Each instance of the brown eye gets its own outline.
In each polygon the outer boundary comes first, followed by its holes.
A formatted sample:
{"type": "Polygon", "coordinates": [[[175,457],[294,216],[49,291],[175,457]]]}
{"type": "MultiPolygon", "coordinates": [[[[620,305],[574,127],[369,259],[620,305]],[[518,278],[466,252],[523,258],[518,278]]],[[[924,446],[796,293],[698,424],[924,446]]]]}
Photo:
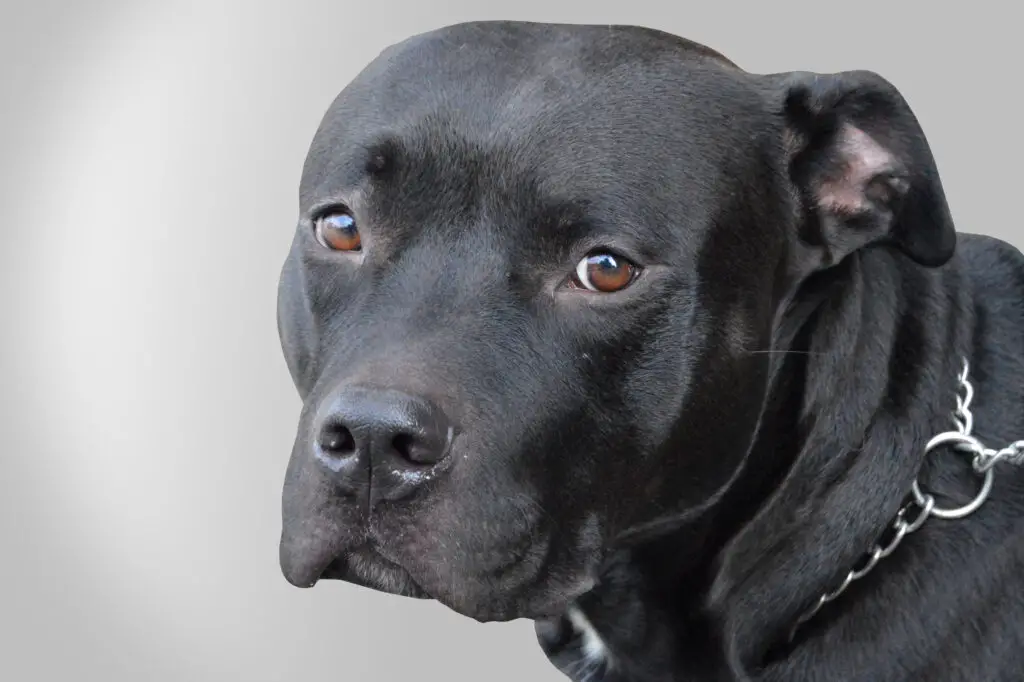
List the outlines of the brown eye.
{"type": "Polygon", "coordinates": [[[319,242],[324,246],[330,249],[340,251],[359,251],[361,247],[361,238],[354,219],[350,214],[343,212],[333,212],[320,217],[315,224],[316,235],[319,242]]]}
{"type": "Polygon", "coordinates": [[[632,283],[638,272],[638,268],[627,260],[619,256],[604,252],[599,252],[590,255],[580,261],[576,268],[574,282],[579,285],[591,291],[609,293],[622,290],[632,283]]]}

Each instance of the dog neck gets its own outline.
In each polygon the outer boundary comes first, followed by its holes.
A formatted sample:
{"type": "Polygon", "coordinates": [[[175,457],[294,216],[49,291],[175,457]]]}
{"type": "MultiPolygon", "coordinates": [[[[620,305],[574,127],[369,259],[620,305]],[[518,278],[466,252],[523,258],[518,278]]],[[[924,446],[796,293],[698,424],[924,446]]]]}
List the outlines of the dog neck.
{"type": "MultiPolygon", "coordinates": [[[[575,627],[568,621],[561,639],[587,640],[563,656],[585,661],[590,671],[619,669],[619,680],[658,680],[657,671],[686,670],[691,679],[755,679],[803,612],[853,566],[895,516],[920,468],[927,439],[948,427],[961,356],[968,355],[972,311],[955,262],[938,272],[912,267],[891,251],[872,248],[805,282],[787,306],[777,326],[771,385],[760,425],[744,465],[716,505],[698,518],[671,533],[621,551],[606,566],[598,587],[579,601],[575,627]],[[926,336],[921,319],[933,317],[935,329],[949,329],[947,337],[926,336]]],[[[829,627],[827,613],[814,626],[829,627]]],[[[579,679],[613,679],[595,675],[579,679]]]]}

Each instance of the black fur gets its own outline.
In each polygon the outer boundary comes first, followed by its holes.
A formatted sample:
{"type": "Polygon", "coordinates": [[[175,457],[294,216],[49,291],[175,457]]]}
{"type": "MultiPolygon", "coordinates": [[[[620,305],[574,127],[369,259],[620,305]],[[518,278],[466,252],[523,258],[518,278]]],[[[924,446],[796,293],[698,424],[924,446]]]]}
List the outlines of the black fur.
{"type": "Polygon", "coordinates": [[[874,73],[751,75],[704,47],[664,33],[633,27],[481,22],[421,34],[385,51],[334,101],[314,139],[302,176],[300,222],[281,279],[279,321],[284,353],[305,405],[284,489],[281,561],[286,577],[299,586],[330,576],[393,592],[436,599],[477,620],[534,619],[544,652],[573,680],[610,681],[1011,681],[1024,676],[1024,471],[1000,463],[989,502],[962,521],[931,519],[867,576],[788,638],[800,614],[844,576],[891,522],[917,476],[943,506],[968,502],[980,483],[960,456],[944,448],[925,458],[924,445],[950,427],[963,357],[971,361],[976,435],[991,448],[1024,438],[1024,255],[992,237],[956,235],[926,137],[897,89],[874,73]],[[430,399],[459,424],[447,471],[408,498],[365,509],[339,490],[312,455],[318,416],[339,391],[355,385],[403,390],[430,399]],[[645,268],[632,288],[603,296],[562,286],[581,257],[595,247],[614,249],[645,268]],[[324,206],[350,207],[364,237],[361,261],[323,249],[314,238],[312,223],[324,206]],[[608,659],[586,661],[568,609],[578,607],[603,640],[608,659]]]}

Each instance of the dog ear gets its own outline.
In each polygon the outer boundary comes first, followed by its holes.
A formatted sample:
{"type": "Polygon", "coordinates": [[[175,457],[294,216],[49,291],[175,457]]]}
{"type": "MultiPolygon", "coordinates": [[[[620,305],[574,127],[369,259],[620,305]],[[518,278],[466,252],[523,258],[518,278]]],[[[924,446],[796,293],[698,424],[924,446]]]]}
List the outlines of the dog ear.
{"type": "Polygon", "coordinates": [[[956,243],[955,230],[933,156],[920,125],[904,98],[891,83],[872,72],[852,71],[833,74],[794,73],[773,75],[776,110],[783,118],[791,178],[802,195],[805,217],[801,238],[821,254],[821,266],[832,265],[858,249],[873,243],[892,243],[916,263],[928,267],[939,267],[952,257],[956,243]]]}

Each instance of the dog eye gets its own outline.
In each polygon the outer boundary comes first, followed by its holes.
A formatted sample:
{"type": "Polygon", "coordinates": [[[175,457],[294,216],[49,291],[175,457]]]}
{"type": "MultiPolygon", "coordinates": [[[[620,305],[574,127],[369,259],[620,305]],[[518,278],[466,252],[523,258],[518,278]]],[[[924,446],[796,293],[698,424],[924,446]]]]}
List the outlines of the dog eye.
{"type": "Polygon", "coordinates": [[[345,211],[336,211],[322,216],[316,220],[315,225],[316,236],[321,245],[333,250],[351,252],[361,250],[361,238],[354,217],[345,211]]]}
{"type": "Polygon", "coordinates": [[[623,257],[607,252],[596,252],[587,256],[578,263],[571,284],[593,291],[603,293],[611,293],[624,289],[632,283],[639,272],[639,268],[623,257]]]}

